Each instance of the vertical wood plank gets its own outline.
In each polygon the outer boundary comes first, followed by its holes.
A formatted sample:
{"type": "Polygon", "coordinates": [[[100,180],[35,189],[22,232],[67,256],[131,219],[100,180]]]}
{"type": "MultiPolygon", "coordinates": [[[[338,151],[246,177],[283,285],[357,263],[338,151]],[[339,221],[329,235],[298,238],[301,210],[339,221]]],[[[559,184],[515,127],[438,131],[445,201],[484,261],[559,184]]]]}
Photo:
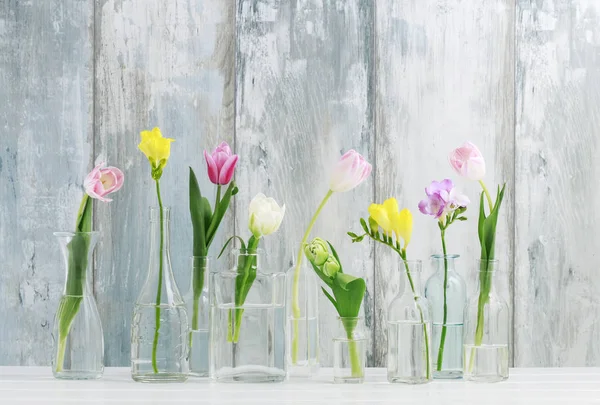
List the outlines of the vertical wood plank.
{"type": "Polygon", "coordinates": [[[600,124],[600,3],[596,1],[576,0],[538,1],[518,0],[516,167],[517,177],[515,294],[518,299],[515,316],[515,366],[591,366],[600,364],[600,346],[599,301],[600,283],[595,263],[599,239],[597,231],[600,215],[595,208],[600,201],[594,182],[600,173],[598,128],[600,124]]]}
{"type": "MultiPolygon", "coordinates": [[[[188,166],[193,166],[203,191],[213,202],[216,189],[207,179],[202,149],[213,149],[221,139],[233,144],[234,94],[233,66],[234,48],[234,6],[232,1],[214,0],[178,0],[174,1],[146,0],[105,0],[97,3],[96,78],[95,108],[97,151],[106,155],[109,163],[121,167],[125,173],[125,187],[112,204],[100,207],[96,215],[98,228],[104,232],[103,242],[98,248],[95,287],[105,331],[107,366],[124,366],[129,364],[130,342],[130,320],[134,304],[147,274],[149,239],[148,206],[157,204],[148,162],[137,148],[140,130],[159,126],[165,136],[177,139],[172,145],[171,157],[161,180],[164,203],[172,208],[171,250],[173,269],[182,295],[189,287],[192,240],[188,204],[188,166]]],[[[232,233],[233,213],[223,222],[221,232],[232,233]]],[[[219,235],[212,246],[217,250],[223,239],[219,235]]]]}
{"type": "MultiPolygon", "coordinates": [[[[249,202],[257,192],[262,192],[286,204],[286,216],[279,232],[263,240],[270,257],[267,265],[284,271],[292,266],[303,234],[316,207],[327,192],[330,169],[344,151],[354,147],[372,161],[374,156],[372,83],[373,71],[372,49],[373,3],[356,0],[339,2],[268,0],[237,0],[236,105],[236,148],[241,157],[237,178],[241,192],[236,201],[236,231],[247,238],[247,211],[249,202]]],[[[368,291],[364,306],[368,333],[372,331],[373,256],[371,247],[366,243],[353,246],[345,232],[357,229],[359,215],[364,214],[373,194],[373,178],[352,192],[334,196],[323,212],[311,235],[329,239],[337,249],[347,272],[368,278],[368,291]]],[[[325,297],[320,298],[320,348],[322,365],[331,365],[331,340],[337,314],[325,297]]]]}
{"type": "Polygon", "coordinates": [[[54,0],[41,2],[3,2],[0,7],[0,120],[3,126],[0,149],[0,254],[3,263],[0,273],[0,324],[0,365],[50,365],[54,316],[64,284],[65,270],[58,244],[53,235],[57,231],[73,231],[78,208],[83,195],[82,182],[89,168],[93,147],[91,129],[92,119],[92,45],[93,1],[54,0]]]}
{"type": "MultiPolygon", "coordinates": [[[[508,189],[498,226],[497,255],[510,276],[512,266],[513,182],[514,152],[514,93],[513,86],[514,0],[498,0],[475,2],[452,0],[384,0],[376,2],[376,52],[377,66],[376,105],[377,169],[376,198],[379,203],[394,195],[401,206],[410,208],[415,218],[413,238],[408,250],[409,258],[424,260],[423,285],[432,272],[428,256],[442,251],[439,230],[433,218],[421,215],[416,204],[424,197],[424,189],[433,179],[453,178],[455,182],[471,199],[472,203],[467,212],[468,222],[455,224],[447,232],[448,251],[462,255],[456,270],[469,280],[469,295],[474,293],[474,277],[477,273],[475,260],[479,257],[477,222],[479,185],[457,178],[447,162],[447,154],[468,139],[477,144],[485,154],[488,170],[486,181],[489,186],[504,181],[508,182],[508,189]]],[[[387,349],[386,328],[387,307],[400,288],[399,258],[384,246],[376,248],[375,321],[375,365],[384,366],[387,349]]],[[[510,291],[504,291],[508,300],[510,291]]]]}

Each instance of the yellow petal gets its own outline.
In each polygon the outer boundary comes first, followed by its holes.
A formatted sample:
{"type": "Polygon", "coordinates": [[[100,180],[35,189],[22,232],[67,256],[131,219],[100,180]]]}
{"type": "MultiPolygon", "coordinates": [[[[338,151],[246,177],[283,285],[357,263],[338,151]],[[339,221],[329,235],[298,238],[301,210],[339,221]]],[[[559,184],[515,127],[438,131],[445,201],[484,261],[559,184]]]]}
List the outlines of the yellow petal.
{"type": "Polygon", "coordinates": [[[397,217],[394,231],[395,231],[397,238],[402,238],[404,242],[404,250],[410,242],[412,233],[413,225],[413,219],[412,214],[409,210],[405,208],[399,213],[397,217]]]}
{"type": "Polygon", "coordinates": [[[399,210],[397,201],[396,199],[392,197],[384,201],[383,206],[387,213],[388,217],[392,218],[395,214],[397,214],[399,210]]]}
{"type": "Polygon", "coordinates": [[[170,156],[170,145],[175,139],[165,138],[163,137],[159,128],[155,127],[150,131],[143,131],[140,133],[141,137],[141,141],[138,147],[146,156],[154,167],[164,166],[170,156]]]}
{"type": "Polygon", "coordinates": [[[370,215],[385,232],[389,234],[393,231],[391,222],[386,210],[383,205],[373,203],[369,206],[368,210],[370,215]]]}

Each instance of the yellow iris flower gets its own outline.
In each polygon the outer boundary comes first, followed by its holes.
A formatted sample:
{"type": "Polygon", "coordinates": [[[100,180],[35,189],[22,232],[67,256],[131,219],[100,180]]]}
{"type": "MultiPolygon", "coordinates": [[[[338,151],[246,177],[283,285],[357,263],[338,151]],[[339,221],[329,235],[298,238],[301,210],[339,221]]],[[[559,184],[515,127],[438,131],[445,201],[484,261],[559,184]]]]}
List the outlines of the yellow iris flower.
{"type": "Polygon", "coordinates": [[[388,237],[393,233],[395,234],[397,239],[401,239],[405,242],[403,247],[405,250],[409,243],[412,235],[413,220],[411,212],[407,209],[399,210],[397,200],[394,198],[389,198],[382,204],[371,204],[368,210],[371,217],[383,230],[388,237]]]}
{"type": "Polygon", "coordinates": [[[146,156],[152,165],[152,177],[157,180],[161,177],[162,171],[170,156],[170,146],[174,139],[163,137],[159,128],[155,127],[150,131],[147,130],[140,133],[141,137],[141,141],[138,147],[146,156]]]}

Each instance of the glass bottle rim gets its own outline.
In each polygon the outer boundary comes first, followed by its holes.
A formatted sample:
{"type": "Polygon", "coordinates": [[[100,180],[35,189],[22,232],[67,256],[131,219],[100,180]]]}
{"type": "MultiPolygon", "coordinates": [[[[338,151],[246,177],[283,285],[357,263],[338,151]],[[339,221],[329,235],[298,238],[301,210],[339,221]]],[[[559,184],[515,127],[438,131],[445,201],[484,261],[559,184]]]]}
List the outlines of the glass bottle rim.
{"type": "Polygon", "coordinates": [[[350,317],[343,317],[338,315],[336,318],[341,321],[344,320],[348,321],[355,320],[359,321],[364,319],[364,316],[350,317]]]}
{"type": "Polygon", "coordinates": [[[407,272],[406,266],[402,265],[404,264],[408,264],[410,272],[421,272],[422,270],[422,260],[418,259],[407,259],[409,260],[400,259],[401,264],[400,268],[400,272],[401,271],[407,272]]]}
{"type": "Polygon", "coordinates": [[[456,259],[460,258],[460,255],[458,254],[445,254],[447,255],[441,254],[433,254],[429,257],[432,259],[445,259],[443,258],[450,259],[456,259]]]}
{"type": "MultiPolygon", "coordinates": [[[[150,222],[159,222],[160,218],[158,215],[160,209],[159,206],[149,206],[149,218],[150,222]]],[[[171,206],[163,206],[162,210],[165,215],[163,218],[164,221],[170,221],[171,210],[171,206]]]]}
{"type": "Polygon", "coordinates": [[[255,253],[243,253],[247,251],[244,251],[240,248],[235,248],[231,250],[231,254],[237,256],[241,256],[239,255],[246,256],[258,256],[264,254],[264,249],[260,248],[257,248],[255,253]]]}

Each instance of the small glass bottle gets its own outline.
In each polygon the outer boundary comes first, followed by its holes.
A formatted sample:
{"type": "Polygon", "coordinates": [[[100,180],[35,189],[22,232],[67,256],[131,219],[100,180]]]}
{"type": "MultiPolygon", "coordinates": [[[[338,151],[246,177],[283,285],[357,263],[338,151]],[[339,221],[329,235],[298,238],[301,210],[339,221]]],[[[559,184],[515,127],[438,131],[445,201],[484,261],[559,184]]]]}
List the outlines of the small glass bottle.
{"type": "Polygon", "coordinates": [[[430,382],[432,378],[431,361],[431,329],[430,308],[427,300],[422,297],[421,292],[420,276],[422,265],[420,260],[409,260],[400,262],[401,268],[400,292],[392,301],[389,307],[387,323],[388,350],[387,367],[387,377],[389,382],[394,383],[420,384],[430,382]]]}
{"type": "Polygon", "coordinates": [[[510,313],[508,304],[500,294],[504,287],[504,274],[498,270],[498,260],[478,260],[479,274],[477,292],[469,301],[465,309],[464,348],[464,380],[480,382],[496,382],[506,380],[509,374],[509,321],[510,313]]]}
{"type": "Polygon", "coordinates": [[[97,379],[103,375],[104,365],[103,360],[104,356],[103,331],[99,314],[92,290],[92,263],[93,251],[99,239],[99,232],[58,232],[54,234],[60,243],[65,264],[66,274],[66,282],[56,315],[53,330],[54,343],[52,355],[52,367],[55,378],[64,379],[97,379]]]}
{"type": "Polygon", "coordinates": [[[295,266],[289,269],[287,273],[287,303],[286,308],[287,330],[287,354],[288,372],[291,377],[310,377],[318,374],[319,366],[318,293],[320,293],[319,282],[313,270],[305,260],[298,271],[295,266]],[[293,297],[297,291],[297,301],[293,297]]]}
{"type": "Polygon", "coordinates": [[[260,258],[263,250],[257,249],[256,253],[249,253],[238,250],[234,251],[237,260],[235,268],[229,270],[215,271],[211,268],[209,289],[210,299],[210,378],[218,382],[245,382],[249,383],[268,382],[281,382],[287,378],[285,350],[285,328],[286,276],[285,272],[276,272],[262,271],[260,258]],[[245,295],[243,300],[238,297],[245,295]],[[241,289],[244,284],[247,288],[241,289]]]}
{"type": "Polygon", "coordinates": [[[189,375],[196,377],[208,377],[209,373],[209,309],[208,278],[210,259],[205,256],[193,256],[191,259],[191,278],[189,291],[184,298],[190,323],[189,340],[188,338],[189,350],[189,375]]]}
{"type": "Polygon", "coordinates": [[[188,349],[189,327],[185,305],[177,287],[173,274],[170,257],[170,209],[151,208],[150,223],[151,227],[150,238],[151,237],[148,275],[141,292],[135,304],[131,329],[131,373],[134,380],[140,382],[185,382],[188,377],[188,349]]]}
{"type": "Polygon", "coordinates": [[[455,263],[459,255],[435,255],[431,256],[434,273],[428,280],[425,287],[425,295],[432,309],[432,347],[433,379],[450,379],[461,378],[463,373],[463,319],[466,302],[466,285],[462,277],[456,271],[455,263]]]}
{"type": "Polygon", "coordinates": [[[337,336],[333,340],[334,366],[334,383],[361,383],[364,381],[366,361],[367,339],[363,329],[363,319],[359,317],[338,317],[338,331],[337,336]]]}

